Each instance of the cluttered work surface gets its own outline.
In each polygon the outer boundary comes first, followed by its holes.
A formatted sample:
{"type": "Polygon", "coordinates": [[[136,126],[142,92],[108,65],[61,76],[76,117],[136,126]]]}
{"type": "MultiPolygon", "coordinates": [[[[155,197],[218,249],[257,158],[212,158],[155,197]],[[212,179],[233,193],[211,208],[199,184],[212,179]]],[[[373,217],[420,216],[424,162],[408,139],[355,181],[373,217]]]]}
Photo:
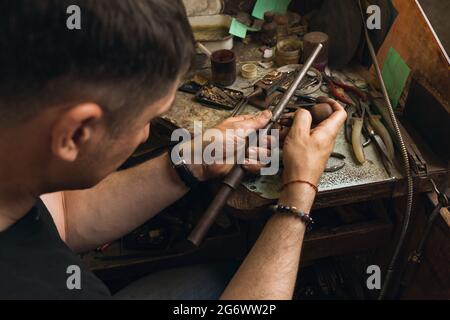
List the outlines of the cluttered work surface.
{"type": "MultiPolygon", "coordinates": [[[[388,250],[394,244],[401,227],[397,220],[402,216],[402,203],[407,192],[407,185],[398,145],[394,148],[395,141],[385,101],[372,82],[375,77],[365,68],[356,64],[348,65],[335,69],[326,68],[327,35],[311,31],[302,16],[286,11],[289,1],[257,1],[251,18],[246,20],[239,12],[235,18],[222,14],[194,16],[190,18],[198,48],[194,70],[183,82],[177,93],[174,105],[168,113],[153,122],[151,139],[130,158],[123,170],[158,155],[178,142],[170,141],[173,130],[183,128],[194,134],[213,127],[229,117],[238,114],[255,114],[276,105],[310,52],[311,46],[318,42],[324,45],[324,53],[309,72],[285,108],[290,112],[304,107],[313,113],[319,96],[332,97],[346,107],[349,116],[345,126],[338,135],[333,154],[322,177],[314,204],[314,229],[305,236],[302,252],[302,273],[310,266],[317,270],[317,277],[323,280],[323,269],[328,274],[340,274],[334,267],[344,260],[355,267],[348,268],[350,277],[365,271],[368,263],[386,264],[389,257],[388,250]],[[278,11],[277,15],[267,13],[267,9],[278,11]],[[272,5],[268,9],[261,4],[272,5]]],[[[252,176],[248,175],[231,196],[199,246],[193,246],[189,238],[217,196],[217,186],[212,182],[195,187],[184,197],[132,232],[119,240],[106,244],[83,256],[85,262],[103,280],[119,288],[123,281],[132,281],[153,271],[185,265],[244,259],[262,229],[269,206],[278,199],[280,188],[280,176],[252,176]]],[[[415,193],[431,192],[430,178],[441,186],[448,177],[448,165],[433,152],[446,150],[439,136],[446,138],[448,134],[434,134],[435,130],[426,130],[438,148],[433,148],[414,129],[409,119],[402,114],[399,122],[412,168],[415,193]]],[[[397,51],[391,47],[383,65],[383,76],[393,105],[407,96],[407,101],[402,101],[402,105],[413,104],[408,112],[427,112],[413,118],[417,121],[432,119],[433,129],[436,121],[444,123],[445,117],[437,113],[429,117],[434,100],[429,98],[420,82],[412,82],[410,95],[405,94],[410,70],[397,51]],[[413,105],[428,106],[425,111],[413,105]]],[[[416,208],[411,223],[418,231],[425,222],[413,219],[424,217],[416,208]]],[[[350,27],[352,36],[358,34],[350,27]]],[[[345,55],[333,53],[334,57],[345,55]]]]}
{"type": "MultiPolygon", "coordinates": [[[[361,164],[356,160],[352,149],[352,145],[345,136],[346,129],[344,127],[339,134],[334,149],[334,153],[339,155],[339,158],[331,157],[327,166],[340,168],[333,172],[324,172],[319,187],[319,204],[321,194],[331,192],[335,194],[339,193],[348,196],[347,189],[365,187],[370,193],[381,184],[388,184],[402,177],[394,165],[390,168],[389,173],[386,169],[379,151],[374,143],[370,143],[364,148],[365,162],[361,164]]],[[[179,90],[172,108],[159,123],[167,127],[186,129],[193,134],[195,130],[195,124],[202,124],[203,129],[210,128],[229,117],[233,114],[233,109],[229,110],[223,108],[207,105],[199,101],[198,95],[179,90]]],[[[246,95],[250,94],[253,90],[253,84],[266,75],[278,71],[289,71],[298,67],[292,64],[285,66],[279,67],[274,63],[263,61],[260,46],[254,43],[246,43],[236,41],[233,49],[237,58],[237,70],[241,70],[243,65],[253,64],[257,67],[257,75],[252,79],[245,79],[239,71],[235,82],[227,88],[239,91],[246,95]]],[[[228,202],[229,206],[239,209],[252,209],[266,204],[278,198],[280,187],[280,175],[273,176],[248,177],[242,182],[241,192],[236,192],[228,202]]],[[[348,71],[339,71],[331,70],[333,78],[338,78],[340,82],[352,86],[356,84],[363,89],[368,87],[363,77],[358,72],[350,68],[348,71]]],[[[211,77],[211,71],[209,59],[205,55],[202,60],[189,83],[196,82],[209,85],[211,77]]],[[[327,96],[335,98],[321,76],[320,82],[308,92],[307,96],[313,99],[319,96],[327,96]]],[[[248,104],[241,113],[250,114],[260,112],[261,108],[248,104]]]]}
{"type": "MultiPolygon", "coordinates": [[[[315,229],[306,235],[302,253],[302,263],[307,264],[320,259],[363,252],[392,243],[393,227],[391,217],[397,211],[387,198],[404,196],[407,191],[398,149],[394,151],[391,135],[379,129],[388,126],[384,101],[370,83],[371,75],[366,68],[358,65],[345,66],[337,70],[326,68],[321,56],[287,106],[290,113],[301,107],[309,109],[316,104],[316,98],[320,96],[333,97],[347,108],[349,119],[338,135],[333,154],[322,177],[314,205],[315,229]],[[354,133],[358,122],[361,126],[362,137],[354,133]],[[377,127],[376,134],[370,134],[370,127],[377,127]],[[382,127],[378,114],[383,114],[382,127]]],[[[277,17],[264,13],[264,8],[256,8],[257,21],[263,25],[247,27],[239,20],[226,15],[198,16],[190,18],[197,42],[203,44],[198,49],[194,70],[183,82],[177,93],[174,104],[169,112],[152,123],[152,139],[128,161],[131,166],[164,152],[176,142],[170,141],[173,130],[183,128],[192,134],[207,129],[236,114],[255,114],[276,104],[308,54],[308,46],[318,41],[326,43],[326,37],[319,33],[308,34],[308,27],[299,16],[290,12],[277,17]],[[264,96],[246,100],[256,90],[262,90],[264,96]],[[218,68],[227,74],[217,77],[218,68]],[[219,57],[213,55],[225,49],[219,57]]],[[[83,256],[86,263],[104,280],[121,282],[122,278],[144,276],[151,270],[188,264],[244,258],[259,233],[268,206],[277,200],[280,189],[280,175],[254,177],[248,175],[227,201],[223,214],[219,215],[203,243],[195,248],[186,240],[212,201],[217,191],[213,183],[201,185],[155,217],[118,241],[103,246],[83,256]]],[[[414,180],[415,192],[430,191],[429,177],[438,182],[445,178],[448,170],[419,137],[411,133],[410,145],[419,165],[414,180]],[[420,166],[422,159],[426,165],[420,166]]],[[[382,70],[387,83],[403,83],[409,75],[399,72],[399,55],[392,51],[382,70]]],[[[390,96],[397,101],[403,89],[391,87],[390,96]]]]}

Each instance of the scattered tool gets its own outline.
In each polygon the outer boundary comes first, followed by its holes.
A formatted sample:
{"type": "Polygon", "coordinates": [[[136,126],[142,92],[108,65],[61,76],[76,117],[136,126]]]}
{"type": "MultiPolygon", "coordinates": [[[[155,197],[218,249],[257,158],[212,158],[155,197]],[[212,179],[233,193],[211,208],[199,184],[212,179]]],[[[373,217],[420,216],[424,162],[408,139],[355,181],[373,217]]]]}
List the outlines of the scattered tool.
{"type": "Polygon", "coordinates": [[[222,108],[229,110],[234,110],[244,96],[244,94],[240,91],[235,90],[227,88],[220,88],[213,85],[207,85],[200,88],[200,89],[196,94],[196,99],[203,104],[210,106],[222,108]]]}
{"type": "MultiPolygon", "coordinates": [[[[427,163],[425,159],[422,155],[419,149],[415,144],[415,143],[401,123],[398,123],[398,127],[402,135],[405,147],[410,161],[410,165],[413,171],[420,177],[424,177],[428,176],[428,167],[427,163]]],[[[387,106],[383,101],[383,95],[372,89],[373,90],[369,90],[369,95],[371,99],[371,103],[375,106],[377,111],[381,113],[383,120],[386,122],[387,128],[391,134],[395,134],[395,130],[389,117],[387,106]]],[[[401,146],[396,139],[395,142],[398,148],[402,147],[401,146]]]]}
{"type": "Polygon", "coordinates": [[[352,146],[356,160],[361,164],[364,164],[366,160],[364,152],[362,143],[361,142],[362,130],[364,122],[364,110],[361,116],[362,117],[354,117],[353,116],[351,126],[352,124],[352,133],[351,138],[352,146]]]}
{"type": "MultiPolygon", "coordinates": [[[[319,90],[322,85],[323,81],[321,72],[315,68],[311,68],[308,72],[306,77],[299,86],[297,92],[296,90],[295,96],[302,96],[309,95],[319,90]]],[[[285,80],[280,86],[280,91],[285,92],[289,87],[296,75],[298,68],[302,65],[288,65],[277,69],[277,70],[288,74],[285,80]]]]}
{"type": "Polygon", "coordinates": [[[233,111],[231,115],[233,117],[238,115],[242,113],[245,109],[246,105],[250,102],[252,105],[261,109],[266,109],[272,103],[276,97],[275,93],[284,78],[283,73],[276,71],[272,71],[267,74],[253,85],[254,91],[242,99],[236,106],[233,111]]]}
{"type": "MultiPolygon", "coordinates": [[[[345,137],[346,141],[350,144],[352,143],[352,126],[353,118],[357,115],[357,111],[355,105],[349,105],[345,108],[347,113],[347,118],[345,124],[345,137]]],[[[364,149],[367,146],[371,143],[371,139],[366,137],[366,140],[362,145],[364,149]]]]}
{"type": "Polygon", "coordinates": [[[372,127],[377,135],[380,136],[383,142],[386,147],[387,154],[390,159],[394,159],[395,153],[393,142],[390,135],[388,131],[381,121],[382,116],[372,114],[369,104],[365,101],[361,100],[359,102],[361,106],[365,111],[369,122],[372,127]]]}
{"type": "MultiPolygon", "coordinates": [[[[207,210],[200,219],[188,238],[195,246],[199,246],[202,241],[230,196],[233,192],[240,184],[245,175],[245,171],[241,165],[235,165],[224,179],[223,184],[207,210]]],[[[319,43],[313,52],[306,62],[289,89],[283,96],[283,97],[272,112],[272,118],[263,130],[269,132],[273,125],[278,122],[290,100],[294,94],[297,88],[323,47],[320,43],[319,43]]]]}
{"type": "Polygon", "coordinates": [[[375,131],[371,125],[366,118],[365,123],[365,125],[366,129],[373,140],[376,144],[378,148],[381,152],[381,156],[384,166],[386,170],[389,175],[392,175],[393,160],[389,156],[387,148],[385,144],[378,134],[375,131]]]}
{"type": "Polygon", "coordinates": [[[330,158],[333,158],[339,160],[339,164],[334,165],[330,166],[327,166],[324,171],[325,172],[329,173],[336,172],[340,170],[345,167],[345,162],[344,160],[346,159],[345,155],[336,152],[332,152],[330,156],[330,158]]]}
{"type": "Polygon", "coordinates": [[[263,110],[268,108],[269,106],[273,104],[274,99],[279,95],[278,89],[284,80],[287,74],[274,70],[267,74],[261,79],[254,84],[254,90],[248,97],[249,103],[258,108],[263,110]]]}
{"type": "MultiPolygon", "coordinates": [[[[290,103],[286,108],[284,113],[289,113],[293,110],[297,110],[301,107],[307,109],[311,114],[313,120],[312,125],[315,126],[327,118],[333,111],[330,105],[326,101],[327,97],[319,97],[316,99],[314,99],[315,103],[306,103],[291,105],[290,103]]],[[[293,118],[281,118],[279,122],[281,126],[292,126],[293,118]]]]}
{"type": "Polygon", "coordinates": [[[351,143],[354,154],[356,159],[359,164],[364,164],[366,160],[365,158],[364,149],[367,146],[371,143],[371,137],[367,138],[365,142],[362,142],[362,138],[367,131],[368,130],[364,130],[364,121],[366,113],[366,109],[361,106],[361,100],[359,100],[351,94],[350,96],[353,100],[352,105],[348,105],[346,109],[347,111],[347,120],[345,126],[345,136],[347,141],[351,143]]]}
{"type": "Polygon", "coordinates": [[[347,105],[353,105],[354,101],[345,94],[350,93],[365,101],[368,99],[365,93],[352,85],[345,84],[335,79],[331,75],[327,75],[324,71],[323,76],[328,85],[330,93],[337,99],[347,105]]]}

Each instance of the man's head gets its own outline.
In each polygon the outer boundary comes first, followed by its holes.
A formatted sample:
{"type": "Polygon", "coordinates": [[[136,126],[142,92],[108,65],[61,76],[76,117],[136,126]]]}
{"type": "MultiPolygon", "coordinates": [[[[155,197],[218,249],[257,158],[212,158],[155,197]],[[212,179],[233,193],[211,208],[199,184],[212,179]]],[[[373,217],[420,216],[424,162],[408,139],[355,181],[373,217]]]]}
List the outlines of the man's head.
{"type": "Polygon", "coordinates": [[[188,70],[194,53],[193,38],[181,0],[38,0],[16,0],[0,2],[0,134],[18,136],[11,144],[29,140],[29,145],[23,145],[19,147],[32,149],[45,164],[41,171],[45,173],[51,188],[83,188],[96,183],[118,167],[148,135],[148,126],[151,119],[168,110],[173,100],[178,80],[188,70]],[[77,5],[80,9],[81,30],[69,30],[66,24],[71,14],[66,11],[72,5],[77,5]],[[22,139],[24,135],[28,135],[28,139],[22,139]]]}

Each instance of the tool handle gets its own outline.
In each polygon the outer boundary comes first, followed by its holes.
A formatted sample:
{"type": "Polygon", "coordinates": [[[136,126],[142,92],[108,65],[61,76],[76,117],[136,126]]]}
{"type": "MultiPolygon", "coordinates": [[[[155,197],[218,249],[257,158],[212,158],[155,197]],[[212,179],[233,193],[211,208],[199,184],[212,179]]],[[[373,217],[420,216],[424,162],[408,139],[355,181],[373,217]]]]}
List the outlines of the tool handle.
{"type": "Polygon", "coordinates": [[[389,133],[385,126],[382,124],[381,120],[381,116],[377,115],[369,115],[369,121],[375,131],[381,138],[386,146],[387,151],[390,158],[390,159],[394,159],[395,154],[393,142],[389,133]]]}
{"type": "Polygon", "coordinates": [[[313,121],[313,125],[317,125],[329,117],[330,117],[333,112],[333,110],[329,104],[327,103],[320,103],[311,107],[309,111],[310,111],[313,121]]]}
{"type": "Polygon", "coordinates": [[[363,147],[361,141],[362,128],[363,124],[363,120],[360,118],[353,118],[352,121],[352,145],[356,160],[361,164],[365,163],[365,157],[363,147]]]}
{"type": "Polygon", "coordinates": [[[343,89],[338,87],[333,81],[332,79],[326,76],[325,77],[325,78],[329,86],[330,91],[333,96],[340,101],[348,105],[354,105],[354,102],[347,98],[345,94],[343,89]]]}
{"type": "Polygon", "coordinates": [[[368,100],[367,99],[367,95],[363,92],[355,87],[351,85],[348,85],[346,84],[332,79],[333,82],[338,86],[347,91],[349,91],[355,94],[364,101],[368,100]]]}
{"type": "Polygon", "coordinates": [[[231,194],[239,185],[245,175],[245,170],[240,166],[234,166],[232,170],[228,174],[224,180],[222,185],[215,197],[205,212],[201,217],[197,224],[191,233],[188,238],[194,245],[199,246],[217,217],[221,211],[224,205],[231,194]]]}

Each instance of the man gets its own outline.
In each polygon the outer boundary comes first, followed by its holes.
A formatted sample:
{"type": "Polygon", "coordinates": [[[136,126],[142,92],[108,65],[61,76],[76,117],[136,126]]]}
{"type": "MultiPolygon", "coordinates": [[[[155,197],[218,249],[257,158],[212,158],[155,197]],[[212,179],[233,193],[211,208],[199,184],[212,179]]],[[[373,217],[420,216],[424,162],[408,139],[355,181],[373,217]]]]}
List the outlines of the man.
{"type": "MultiPolygon", "coordinates": [[[[82,252],[119,238],[140,225],[188,192],[188,188],[167,154],[125,171],[114,172],[140,144],[148,138],[150,121],[170,109],[181,78],[187,70],[194,52],[192,35],[181,1],[149,0],[47,0],[33,1],[17,0],[0,2],[0,298],[102,299],[110,296],[106,287],[84,267],[74,252],[82,252]],[[67,8],[74,3],[81,8],[81,30],[70,30],[66,28],[67,8]],[[69,288],[67,271],[70,266],[81,266],[81,288],[69,288]]],[[[221,296],[225,299],[290,299],[293,293],[305,227],[304,221],[294,216],[275,213],[269,221],[257,242],[221,296]]],[[[285,141],[283,157],[285,186],[279,204],[295,207],[305,213],[310,211],[315,195],[314,185],[318,183],[338,132],[346,116],[341,106],[330,99],[334,112],[330,118],[311,131],[311,117],[308,111],[298,111],[285,141]]],[[[270,117],[270,112],[264,112],[257,116],[242,116],[228,119],[217,127],[221,130],[236,128],[258,129],[264,127],[270,117]]],[[[190,165],[186,168],[197,180],[204,180],[225,174],[231,166],[215,164],[211,165],[190,165]]],[[[247,164],[246,169],[253,171],[260,169],[260,164],[247,164]]],[[[136,298],[156,297],[149,293],[136,298]]]]}

